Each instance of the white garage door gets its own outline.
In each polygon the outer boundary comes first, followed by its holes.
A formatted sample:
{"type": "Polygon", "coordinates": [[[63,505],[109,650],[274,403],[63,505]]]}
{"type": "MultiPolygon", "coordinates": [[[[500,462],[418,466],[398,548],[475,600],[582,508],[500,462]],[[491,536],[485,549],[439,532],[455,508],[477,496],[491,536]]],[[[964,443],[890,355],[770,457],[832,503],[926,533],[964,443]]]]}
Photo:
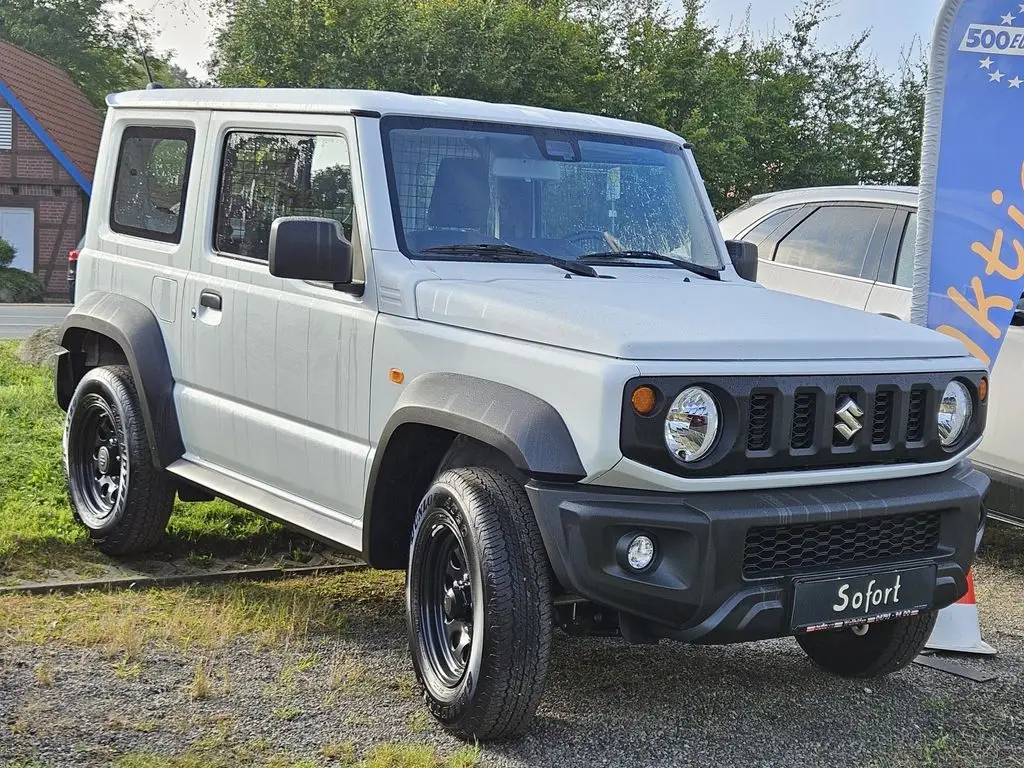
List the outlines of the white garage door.
{"type": "Polygon", "coordinates": [[[7,241],[14,246],[16,253],[12,266],[30,272],[34,271],[34,213],[33,209],[13,208],[0,208],[0,237],[7,241]]]}

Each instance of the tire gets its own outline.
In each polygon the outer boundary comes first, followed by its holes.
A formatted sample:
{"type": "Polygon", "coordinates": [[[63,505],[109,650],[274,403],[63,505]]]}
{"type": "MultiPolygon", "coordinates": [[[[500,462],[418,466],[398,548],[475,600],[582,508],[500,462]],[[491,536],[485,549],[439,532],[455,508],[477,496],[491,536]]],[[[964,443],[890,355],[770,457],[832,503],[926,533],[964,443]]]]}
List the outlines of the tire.
{"type": "Polygon", "coordinates": [[[413,526],[406,586],[407,618],[412,659],[429,711],[447,730],[466,740],[501,740],[523,734],[536,712],[548,671],[553,629],[553,616],[550,566],[533,512],[522,485],[502,471],[482,468],[461,468],[443,472],[422,500],[413,526]]]}
{"type": "Polygon", "coordinates": [[[72,509],[76,519],[85,527],[96,546],[107,555],[118,556],[144,552],[154,547],[162,537],[173,507],[175,488],[169,476],[154,466],[133,378],[128,366],[109,366],[90,369],[78,384],[68,409],[63,438],[64,468],[72,509]]]}
{"type": "Polygon", "coordinates": [[[931,634],[937,618],[937,612],[931,611],[913,616],[867,625],[867,632],[859,636],[852,628],[801,635],[796,638],[799,645],[814,662],[823,668],[842,677],[859,678],[881,677],[897,671],[908,665],[922,650],[931,634]]]}

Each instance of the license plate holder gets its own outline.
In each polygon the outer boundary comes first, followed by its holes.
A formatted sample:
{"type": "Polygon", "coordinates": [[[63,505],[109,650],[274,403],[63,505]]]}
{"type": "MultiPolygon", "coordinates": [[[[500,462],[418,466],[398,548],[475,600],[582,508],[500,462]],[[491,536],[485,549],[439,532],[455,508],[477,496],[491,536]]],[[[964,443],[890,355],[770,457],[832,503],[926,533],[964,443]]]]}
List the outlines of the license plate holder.
{"type": "Polygon", "coordinates": [[[935,589],[936,565],[930,565],[890,569],[825,578],[794,578],[791,628],[796,634],[839,628],[915,615],[931,608],[935,589]]]}

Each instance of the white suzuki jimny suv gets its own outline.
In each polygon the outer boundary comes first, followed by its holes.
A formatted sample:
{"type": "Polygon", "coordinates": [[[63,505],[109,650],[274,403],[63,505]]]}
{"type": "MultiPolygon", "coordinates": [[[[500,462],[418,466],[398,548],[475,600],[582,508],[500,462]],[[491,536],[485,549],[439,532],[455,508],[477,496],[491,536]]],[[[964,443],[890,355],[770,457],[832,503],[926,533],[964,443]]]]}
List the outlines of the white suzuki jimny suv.
{"type": "Polygon", "coordinates": [[[104,553],[141,552],[160,541],[174,501],[223,497],[359,554],[374,567],[406,570],[411,656],[432,714],[463,738],[501,738],[525,729],[542,695],[555,625],[580,633],[619,633],[629,642],[728,643],[792,635],[815,662],[843,676],[880,676],[905,666],[927,641],[938,610],[960,598],[984,528],[986,479],[964,460],[983,435],[988,385],[985,371],[956,341],[917,326],[767,290],[755,283],[756,247],[722,241],[689,144],[663,129],[618,120],[515,106],[381,93],[297,90],[155,90],[111,96],[71,313],[62,328],[56,399],[67,412],[64,451],[73,510],[104,553]]]}

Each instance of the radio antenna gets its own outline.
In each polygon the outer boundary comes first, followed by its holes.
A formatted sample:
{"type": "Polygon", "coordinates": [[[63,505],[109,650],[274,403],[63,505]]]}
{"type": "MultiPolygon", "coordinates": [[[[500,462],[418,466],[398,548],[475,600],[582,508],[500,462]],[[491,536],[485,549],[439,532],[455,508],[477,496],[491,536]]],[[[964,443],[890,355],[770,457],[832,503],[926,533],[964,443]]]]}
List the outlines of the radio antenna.
{"type": "Polygon", "coordinates": [[[135,35],[137,46],[144,65],[148,81],[148,87],[158,87],[154,80],[152,72],[145,49],[142,45],[140,36],[136,25],[134,14],[128,18],[135,35]]]}

